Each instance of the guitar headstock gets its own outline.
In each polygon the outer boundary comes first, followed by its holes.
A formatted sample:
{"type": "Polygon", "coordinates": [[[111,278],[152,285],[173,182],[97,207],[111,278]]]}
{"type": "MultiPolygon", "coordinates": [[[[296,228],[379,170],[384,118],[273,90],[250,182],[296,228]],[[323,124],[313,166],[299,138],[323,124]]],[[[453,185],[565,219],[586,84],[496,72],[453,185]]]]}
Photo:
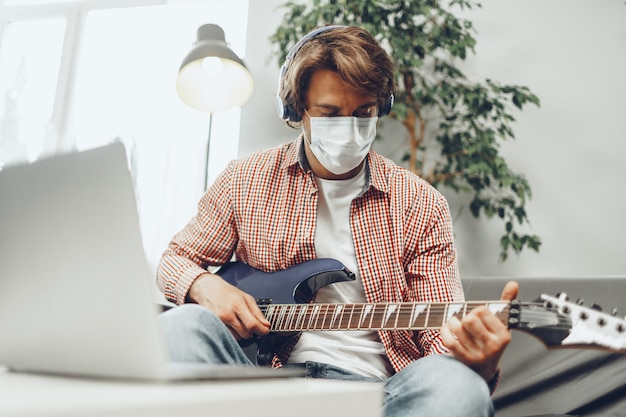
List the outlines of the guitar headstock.
{"type": "Polygon", "coordinates": [[[626,320],[616,316],[618,311],[614,310],[609,314],[602,312],[600,307],[594,304],[590,307],[585,307],[581,301],[571,303],[565,293],[554,297],[543,294],[536,303],[512,303],[511,308],[515,313],[510,320],[509,326],[530,333],[542,340],[545,345],[552,348],[563,347],[592,347],[626,353],[626,320]],[[516,313],[515,308],[520,308],[516,313]]]}

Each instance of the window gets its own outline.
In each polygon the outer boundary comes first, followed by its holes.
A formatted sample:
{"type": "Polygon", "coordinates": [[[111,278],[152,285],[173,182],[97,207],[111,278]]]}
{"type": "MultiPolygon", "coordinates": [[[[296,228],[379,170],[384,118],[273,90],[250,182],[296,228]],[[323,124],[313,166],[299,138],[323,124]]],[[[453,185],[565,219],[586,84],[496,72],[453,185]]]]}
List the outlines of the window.
{"type": "Polygon", "coordinates": [[[0,52],[0,118],[0,168],[8,163],[35,159],[44,152],[46,141],[52,130],[51,122],[55,98],[55,88],[59,73],[60,60],[66,23],[64,19],[52,18],[43,20],[21,21],[7,25],[3,35],[3,46],[0,52]]]}
{"type": "MultiPolygon", "coordinates": [[[[216,23],[224,29],[229,47],[244,59],[246,30],[247,0],[220,0],[158,4],[164,1],[137,0],[101,2],[89,0],[77,0],[45,6],[23,6],[34,2],[4,0],[4,14],[7,20],[0,25],[0,96],[0,170],[3,164],[36,159],[50,153],[87,149],[118,140],[125,142],[136,187],[139,212],[146,254],[153,268],[173,234],[184,226],[194,212],[204,186],[205,152],[209,130],[209,115],[186,106],[176,94],[175,85],[179,65],[195,40],[197,28],[206,23],[216,23]]],[[[211,181],[238,152],[239,108],[213,115],[209,176],[211,181]]]]}

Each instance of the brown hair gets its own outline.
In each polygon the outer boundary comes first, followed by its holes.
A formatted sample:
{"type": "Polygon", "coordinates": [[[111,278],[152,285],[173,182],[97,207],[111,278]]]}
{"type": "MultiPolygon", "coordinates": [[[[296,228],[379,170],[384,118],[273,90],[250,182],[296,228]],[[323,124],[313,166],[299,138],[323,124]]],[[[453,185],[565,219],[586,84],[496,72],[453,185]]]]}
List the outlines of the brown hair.
{"type": "Polygon", "coordinates": [[[296,111],[299,115],[303,114],[310,82],[312,75],[318,70],[329,70],[337,72],[344,82],[358,92],[364,94],[371,94],[376,95],[379,109],[383,108],[393,93],[394,85],[394,75],[393,64],[390,57],[369,32],[358,27],[338,27],[323,31],[314,37],[306,41],[288,63],[285,73],[280,81],[279,92],[281,99],[296,111]]]}

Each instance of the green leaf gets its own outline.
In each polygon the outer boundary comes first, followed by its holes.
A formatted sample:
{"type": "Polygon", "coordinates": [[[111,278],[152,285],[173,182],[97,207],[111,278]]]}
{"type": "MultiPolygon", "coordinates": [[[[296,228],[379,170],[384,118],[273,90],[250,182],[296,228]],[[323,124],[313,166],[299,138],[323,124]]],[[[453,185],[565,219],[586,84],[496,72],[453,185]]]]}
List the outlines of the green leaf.
{"type": "MultiPolygon", "coordinates": [[[[499,260],[506,261],[510,251],[518,253],[525,248],[538,251],[542,242],[538,236],[520,234],[517,227],[529,224],[525,206],[532,196],[530,185],[522,174],[511,171],[499,149],[504,140],[515,139],[514,125],[518,113],[529,103],[540,107],[540,100],[527,86],[505,85],[493,79],[475,81],[465,75],[460,62],[476,51],[475,27],[470,20],[462,18],[464,11],[483,7],[474,0],[451,0],[445,3],[429,0],[314,0],[306,3],[289,1],[282,5],[283,19],[270,39],[281,64],[287,52],[298,40],[313,28],[324,24],[337,23],[361,26],[372,33],[377,40],[383,42],[395,64],[395,102],[390,117],[402,122],[415,115],[416,128],[414,134],[419,142],[415,167],[409,167],[436,186],[444,186],[458,193],[467,193],[472,196],[468,205],[472,216],[498,219],[503,225],[503,235],[500,241],[499,260]],[[409,90],[404,83],[405,76],[410,76],[415,83],[409,90]],[[425,135],[421,136],[420,121],[425,135]]],[[[409,150],[408,146],[404,155],[407,161],[409,150]]]]}

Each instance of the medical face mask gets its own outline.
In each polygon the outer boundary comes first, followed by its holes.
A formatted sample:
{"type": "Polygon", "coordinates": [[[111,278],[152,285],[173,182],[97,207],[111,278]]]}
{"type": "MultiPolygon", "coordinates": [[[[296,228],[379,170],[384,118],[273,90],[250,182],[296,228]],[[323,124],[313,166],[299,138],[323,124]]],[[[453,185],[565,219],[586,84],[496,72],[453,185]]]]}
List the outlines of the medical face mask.
{"type": "Polygon", "coordinates": [[[357,167],[366,157],[376,136],[376,126],[378,117],[310,117],[310,128],[311,132],[310,145],[311,150],[317,159],[327,170],[336,175],[341,175],[357,167]]]}

